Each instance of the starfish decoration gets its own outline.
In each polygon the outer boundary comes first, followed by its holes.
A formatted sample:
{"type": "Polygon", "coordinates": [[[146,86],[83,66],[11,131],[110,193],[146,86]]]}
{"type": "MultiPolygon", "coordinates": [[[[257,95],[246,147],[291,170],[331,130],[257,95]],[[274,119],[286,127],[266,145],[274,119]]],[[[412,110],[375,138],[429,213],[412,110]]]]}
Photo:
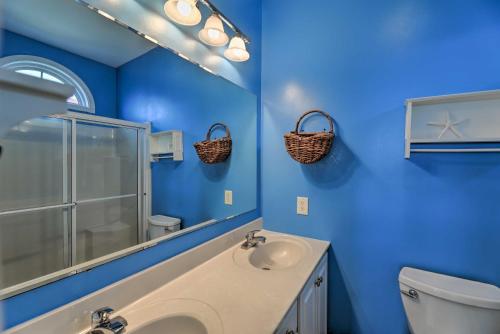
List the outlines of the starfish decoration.
{"type": "Polygon", "coordinates": [[[456,137],[461,138],[464,136],[462,134],[455,126],[465,121],[466,120],[454,121],[456,122],[451,121],[450,115],[449,112],[446,112],[446,118],[444,122],[428,122],[427,124],[431,126],[434,126],[443,127],[443,129],[439,135],[437,139],[441,139],[444,134],[449,130],[453,133],[456,137]]]}

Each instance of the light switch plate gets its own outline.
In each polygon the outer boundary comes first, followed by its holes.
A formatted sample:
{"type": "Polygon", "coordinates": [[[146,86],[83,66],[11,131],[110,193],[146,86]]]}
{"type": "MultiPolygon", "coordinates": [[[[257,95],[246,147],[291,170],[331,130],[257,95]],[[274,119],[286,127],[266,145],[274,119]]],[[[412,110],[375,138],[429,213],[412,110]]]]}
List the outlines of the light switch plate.
{"type": "Polygon", "coordinates": [[[225,190],[225,201],[224,201],[226,205],[232,205],[233,203],[233,194],[231,190],[225,190]]]}
{"type": "Polygon", "coordinates": [[[308,197],[297,197],[297,214],[302,215],[308,215],[308,197]]]}

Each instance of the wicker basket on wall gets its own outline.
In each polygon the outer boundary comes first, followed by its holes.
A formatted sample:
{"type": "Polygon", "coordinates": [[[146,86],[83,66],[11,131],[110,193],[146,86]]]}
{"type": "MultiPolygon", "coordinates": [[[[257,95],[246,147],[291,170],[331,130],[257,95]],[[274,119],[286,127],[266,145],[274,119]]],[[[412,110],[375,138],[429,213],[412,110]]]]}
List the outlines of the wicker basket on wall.
{"type": "Polygon", "coordinates": [[[209,129],[206,136],[206,140],[199,142],[195,143],[194,147],[201,161],[207,164],[212,164],[219,163],[224,161],[228,158],[231,153],[232,149],[232,141],[229,129],[225,124],[221,123],[214,123],[209,129]],[[212,140],[211,135],[213,131],[216,127],[224,127],[226,132],[226,136],[221,138],[212,140]]]}
{"type": "Polygon", "coordinates": [[[321,160],[323,158],[329,153],[334,139],[335,133],[334,125],[332,117],[327,113],[320,110],[311,110],[306,112],[297,120],[295,130],[285,134],[284,139],[286,148],[290,156],[295,160],[303,164],[311,164],[321,160]],[[299,132],[300,125],[303,119],[307,116],[314,113],[318,113],[324,116],[329,121],[330,129],[328,132],[299,132]]]}

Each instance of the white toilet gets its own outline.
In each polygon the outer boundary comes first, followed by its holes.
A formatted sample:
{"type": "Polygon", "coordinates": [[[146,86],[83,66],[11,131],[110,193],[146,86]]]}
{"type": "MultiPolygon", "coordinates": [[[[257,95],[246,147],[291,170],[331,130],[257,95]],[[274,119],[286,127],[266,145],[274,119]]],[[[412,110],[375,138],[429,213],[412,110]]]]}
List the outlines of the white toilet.
{"type": "Polygon", "coordinates": [[[148,220],[150,225],[149,230],[150,240],[155,239],[180,230],[181,228],[181,219],[179,218],[160,215],[153,215],[155,216],[150,216],[148,220]]]}
{"type": "Polygon", "coordinates": [[[401,270],[399,277],[401,296],[408,319],[410,329],[413,334],[500,334],[500,289],[496,286],[420,270],[406,267],[401,270]]]}

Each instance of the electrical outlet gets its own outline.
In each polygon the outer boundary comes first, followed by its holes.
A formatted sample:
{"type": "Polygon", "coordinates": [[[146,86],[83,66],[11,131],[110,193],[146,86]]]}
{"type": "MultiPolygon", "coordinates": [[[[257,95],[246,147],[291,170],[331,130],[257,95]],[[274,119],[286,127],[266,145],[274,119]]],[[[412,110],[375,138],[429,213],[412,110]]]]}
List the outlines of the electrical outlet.
{"type": "Polygon", "coordinates": [[[225,204],[228,205],[232,205],[233,203],[233,194],[231,190],[225,190],[225,204]]]}
{"type": "Polygon", "coordinates": [[[297,197],[297,214],[302,215],[308,215],[308,197],[297,197]]]}

